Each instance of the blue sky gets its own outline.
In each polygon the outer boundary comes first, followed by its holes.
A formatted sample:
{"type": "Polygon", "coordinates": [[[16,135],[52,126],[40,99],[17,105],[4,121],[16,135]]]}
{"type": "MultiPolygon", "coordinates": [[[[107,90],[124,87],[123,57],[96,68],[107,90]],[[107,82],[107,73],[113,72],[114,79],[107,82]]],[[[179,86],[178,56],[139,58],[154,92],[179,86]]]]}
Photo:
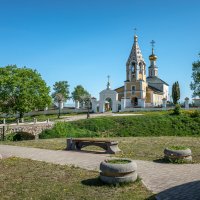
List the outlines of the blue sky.
{"type": "Polygon", "coordinates": [[[20,67],[25,66],[33,68],[38,70],[48,85],[52,87],[55,81],[67,80],[70,85],[70,92],[78,84],[83,85],[93,96],[98,97],[99,92],[105,88],[108,73],[111,77],[112,88],[116,88],[122,86],[125,79],[125,66],[133,43],[134,27],[138,29],[137,34],[139,38],[139,44],[148,68],[149,64],[148,56],[151,52],[150,42],[153,38],[156,42],[155,51],[158,57],[157,65],[159,70],[159,77],[165,81],[171,86],[175,81],[179,81],[181,89],[181,100],[187,96],[191,98],[191,92],[189,86],[191,79],[192,62],[198,59],[198,54],[200,51],[200,0],[194,0],[97,0],[0,0],[0,66],[5,66],[9,64],[15,64],[20,67]]]}

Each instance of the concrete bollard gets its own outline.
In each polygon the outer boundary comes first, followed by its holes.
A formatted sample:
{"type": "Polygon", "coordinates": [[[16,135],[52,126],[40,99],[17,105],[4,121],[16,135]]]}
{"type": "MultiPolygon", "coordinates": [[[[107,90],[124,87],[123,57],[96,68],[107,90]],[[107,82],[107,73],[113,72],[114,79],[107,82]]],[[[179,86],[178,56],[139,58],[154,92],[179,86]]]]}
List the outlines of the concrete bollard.
{"type": "Polygon", "coordinates": [[[50,121],[48,117],[47,122],[48,124],[50,121]]]}
{"type": "Polygon", "coordinates": [[[6,124],[6,121],[4,117],[3,122],[3,124],[6,124]]]}
{"type": "Polygon", "coordinates": [[[17,125],[19,125],[20,121],[19,123],[19,119],[17,119],[17,125]]]}
{"type": "Polygon", "coordinates": [[[34,124],[38,123],[37,122],[37,119],[35,117],[34,119],[34,124]]]}
{"type": "Polygon", "coordinates": [[[38,140],[39,138],[39,134],[35,134],[35,140],[38,140]]]}
{"type": "Polygon", "coordinates": [[[24,123],[24,118],[21,118],[21,123],[24,123]]]}

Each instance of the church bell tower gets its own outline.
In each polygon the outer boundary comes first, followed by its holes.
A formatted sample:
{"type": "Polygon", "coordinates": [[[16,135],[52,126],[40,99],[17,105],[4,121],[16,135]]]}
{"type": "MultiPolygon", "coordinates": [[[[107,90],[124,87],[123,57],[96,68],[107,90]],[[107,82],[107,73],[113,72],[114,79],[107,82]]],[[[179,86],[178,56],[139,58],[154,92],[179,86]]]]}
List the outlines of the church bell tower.
{"type": "Polygon", "coordinates": [[[147,85],[146,80],[146,65],[141,52],[140,48],[138,44],[138,37],[135,33],[134,37],[134,41],[130,55],[126,64],[126,79],[124,87],[124,98],[126,102],[126,107],[145,107],[146,89],[147,85]]]}

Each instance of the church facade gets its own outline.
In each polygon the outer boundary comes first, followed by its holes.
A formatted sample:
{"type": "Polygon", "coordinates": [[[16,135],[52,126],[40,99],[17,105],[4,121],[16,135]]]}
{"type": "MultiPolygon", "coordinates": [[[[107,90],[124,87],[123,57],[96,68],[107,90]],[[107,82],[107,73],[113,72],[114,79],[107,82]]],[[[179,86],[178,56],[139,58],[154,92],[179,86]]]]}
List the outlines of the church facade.
{"type": "Polygon", "coordinates": [[[142,53],[138,44],[138,37],[136,34],[134,37],[134,41],[131,52],[127,61],[126,66],[126,80],[123,86],[114,90],[118,93],[118,101],[121,102],[121,109],[139,107],[143,108],[146,107],[155,107],[163,105],[163,101],[169,100],[169,85],[164,81],[158,77],[158,68],[156,64],[157,57],[154,53],[153,40],[152,43],[152,52],[150,56],[149,55],[150,64],[148,68],[148,76],[146,73],[146,64],[142,55],[142,53]]]}
{"type": "Polygon", "coordinates": [[[108,79],[107,88],[103,90],[99,93],[99,101],[95,98],[91,98],[92,110],[94,112],[100,112],[102,113],[108,111],[116,112],[121,111],[131,111],[137,108],[147,108],[162,107],[166,108],[166,103],[169,99],[169,86],[166,82],[159,78],[158,73],[158,68],[156,64],[157,57],[154,52],[153,40],[152,43],[152,52],[149,57],[150,63],[148,69],[148,74],[146,74],[146,64],[145,62],[138,44],[138,38],[136,34],[134,37],[134,42],[131,51],[126,64],[126,79],[124,85],[112,91],[110,84],[109,77],[108,75],[108,79]]]}

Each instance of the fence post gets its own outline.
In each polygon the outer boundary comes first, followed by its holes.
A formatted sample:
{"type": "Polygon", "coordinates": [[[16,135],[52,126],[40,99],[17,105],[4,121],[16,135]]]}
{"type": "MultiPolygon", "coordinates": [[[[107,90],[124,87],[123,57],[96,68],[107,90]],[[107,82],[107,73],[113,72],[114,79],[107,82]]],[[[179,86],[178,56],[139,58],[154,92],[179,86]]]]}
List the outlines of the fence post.
{"type": "Polygon", "coordinates": [[[5,138],[5,126],[3,126],[3,128],[2,139],[4,142],[5,138]]]}
{"type": "Polygon", "coordinates": [[[37,119],[35,117],[34,119],[34,124],[38,123],[37,122],[37,119]]]}

